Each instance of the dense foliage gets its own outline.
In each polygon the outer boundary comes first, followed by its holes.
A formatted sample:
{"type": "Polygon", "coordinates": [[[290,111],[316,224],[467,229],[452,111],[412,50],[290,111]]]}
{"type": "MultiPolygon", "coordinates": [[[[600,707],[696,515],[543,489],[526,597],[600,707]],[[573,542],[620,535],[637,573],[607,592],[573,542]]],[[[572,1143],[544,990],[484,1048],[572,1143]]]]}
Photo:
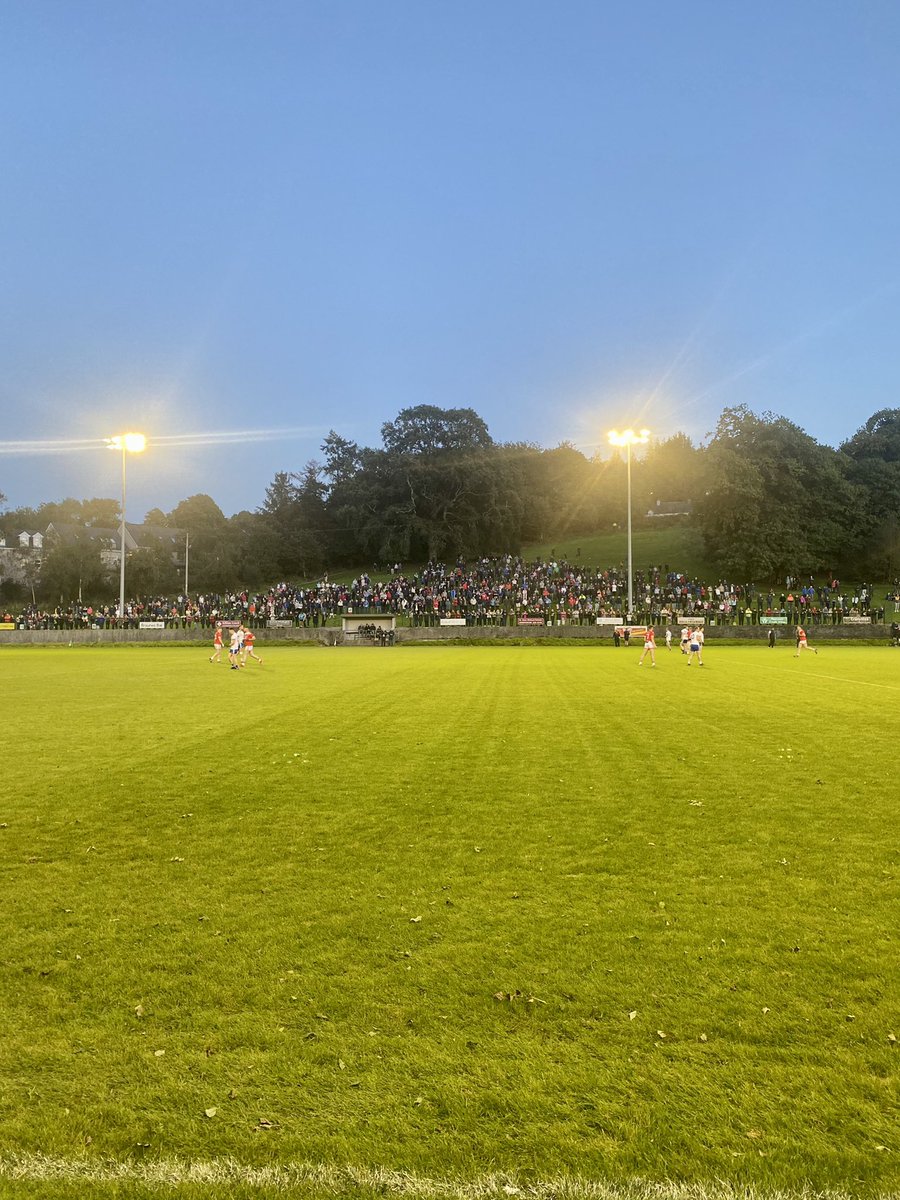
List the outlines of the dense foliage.
{"type": "MultiPolygon", "coordinates": [[[[331,430],[322,445],[322,460],[277,473],[257,510],[227,517],[209,495],[193,495],[167,513],[154,509],[146,518],[152,524],[184,530],[189,538],[192,586],[219,588],[280,578],[307,578],[346,566],[450,560],[517,551],[525,545],[608,528],[625,517],[626,471],[621,451],[590,459],[568,442],[548,450],[528,443],[494,443],[483,419],[470,408],[446,409],[425,405],[405,409],[381,427],[382,446],[362,447],[331,430]]],[[[725,409],[707,445],[696,448],[684,433],[651,444],[632,460],[633,513],[639,523],[673,502],[692,501],[692,521],[703,535],[709,560],[722,576],[760,583],[785,574],[835,572],[893,579],[900,556],[900,409],[879,410],[838,449],[822,445],[786,418],[741,407],[725,409]]],[[[84,529],[85,537],[46,541],[39,577],[18,580],[47,594],[64,596],[101,585],[106,572],[98,545],[86,531],[118,522],[115,500],[67,500],[3,513],[0,528],[12,545],[20,532],[64,523],[84,529]]],[[[184,565],[173,564],[171,554],[149,545],[129,558],[129,580],[143,592],[175,590],[184,565]]]]}

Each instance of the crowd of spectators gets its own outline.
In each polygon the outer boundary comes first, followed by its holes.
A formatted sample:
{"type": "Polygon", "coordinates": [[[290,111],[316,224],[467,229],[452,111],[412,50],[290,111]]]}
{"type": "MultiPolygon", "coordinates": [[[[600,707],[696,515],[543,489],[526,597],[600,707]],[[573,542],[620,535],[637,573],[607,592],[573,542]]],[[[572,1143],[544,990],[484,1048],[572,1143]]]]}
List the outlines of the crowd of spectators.
{"type": "MultiPolygon", "coordinates": [[[[166,627],[209,629],[219,621],[239,621],[252,628],[275,622],[313,628],[336,622],[345,614],[395,614],[403,625],[434,625],[447,618],[463,619],[470,625],[593,624],[600,618],[626,618],[628,578],[624,567],[595,568],[556,559],[528,562],[508,554],[448,564],[429,562],[423,568],[407,572],[396,562],[378,580],[363,572],[348,583],[323,580],[309,586],[281,583],[266,590],[135,598],[126,602],[124,617],[118,616],[118,605],[71,603],[46,610],[32,603],[16,614],[6,612],[2,619],[27,629],[134,628],[142,622],[163,622],[166,627]]],[[[788,623],[835,624],[852,615],[882,622],[885,608],[875,606],[870,585],[845,590],[837,579],[818,584],[787,577],[783,588],[761,587],[726,580],[702,581],[664,565],[634,572],[634,622],[661,625],[686,617],[721,624],[757,624],[763,616],[784,616],[788,623]]]]}

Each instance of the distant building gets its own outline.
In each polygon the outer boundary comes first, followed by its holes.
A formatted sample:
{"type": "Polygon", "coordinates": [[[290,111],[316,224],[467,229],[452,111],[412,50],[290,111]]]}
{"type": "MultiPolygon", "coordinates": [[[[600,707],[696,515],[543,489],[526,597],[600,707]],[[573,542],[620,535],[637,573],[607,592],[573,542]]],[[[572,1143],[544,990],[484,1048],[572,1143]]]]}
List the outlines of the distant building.
{"type": "Polygon", "coordinates": [[[657,500],[655,507],[649,510],[646,515],[651,518],[660,518],[678,516],[691,515],[693,510],[692,501],[688,500],[680,501],[668,501],[668,502],[657,500]]]}
{"type": "MultiPolygon", "coordinates": [[[[67,523],[51,523],[47,528],[45,536],[49,542],[55,539],[65,544],[90,542],[99,548],[102,562],[109,567],[118,566],[120,562],[121,546],[121,527],[88,527],[67,523]]],[[[184,564],[185,531],[158,525],[133,524],[125,522],[125,543],[126,555],[141,549],[146,549],[161,545],[168,550],[174,564],[184,564]]]]}
{"type": "Polygon", "coordinates": [[[18,584],[25,584],[30,574],[40,568],[43,545],[43,534],[38,531],[22,531],[10,539],[4,538],[0,539],[0,582],[8,580],[18,584]]]}

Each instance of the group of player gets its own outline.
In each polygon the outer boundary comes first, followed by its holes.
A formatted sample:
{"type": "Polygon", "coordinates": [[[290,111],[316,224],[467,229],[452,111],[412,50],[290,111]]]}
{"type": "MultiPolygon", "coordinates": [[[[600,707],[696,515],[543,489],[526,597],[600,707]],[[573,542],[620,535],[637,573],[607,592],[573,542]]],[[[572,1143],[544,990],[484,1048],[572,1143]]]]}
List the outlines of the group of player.
{"type": "MultiPolygon", "coordinates": [[[[263,659],[254,652],[255,636],[252,630],[241,625],[231,629],[228,653],[231,670],[237,670],[246,666],[249,659],[253,659],[262,665],[263,659]]],[[[222,625],[217,623],[214,634],[214,654],[209,658],[210,663],[220,662],[224,644],[222,625]]]]}
{"type": "MultiPolygon", "coordinates": [[[[695,655],[700,666],[703,666],[702,652],[705,638],[702,626],[692,628],[688,625],[682,626],[680,648],[681,653],[687,656],[687,666],[691,665],[695,655]]],[[[646,629],[644,636],[644,647],[638,665],[642,665],[645,657],[649,654],[652,668],[656,665],[655,656],[656,650],[655,631],[652,626],[646,629]]],[[[667,650],[672,650],[672,630],[667,627],[665,631],[665,642],[667,650]]]]}
{"type": "MultiPolygon", "coordinates": [[[[680,649],[682,654],[687,656],[687,665],[690,666],[696,654],[699,666],[703,666],[702,652],[705,639],[703,626],[692,628],[688,625],[684,625],[681,632],[680,649]]],[[[644,647],[637,665],[642,666],[645,657],[649,654],[652,668],[656,666],[655,657],[656,649],[654,628],[648,626],[644,635],[644,647]]],[[[798,625],[796,633],[796,646],[795,657],[799,657],[802,651],[811,650],[817,655],[818,649],[809,645],[806,630],[798,625]]],[[[672,648],[672,630],[667,627],[665,631],[665,643],[668,651],[672,648]]],[[[769,637],[769,646],[775,646],[774,632],[769,637]]]]}

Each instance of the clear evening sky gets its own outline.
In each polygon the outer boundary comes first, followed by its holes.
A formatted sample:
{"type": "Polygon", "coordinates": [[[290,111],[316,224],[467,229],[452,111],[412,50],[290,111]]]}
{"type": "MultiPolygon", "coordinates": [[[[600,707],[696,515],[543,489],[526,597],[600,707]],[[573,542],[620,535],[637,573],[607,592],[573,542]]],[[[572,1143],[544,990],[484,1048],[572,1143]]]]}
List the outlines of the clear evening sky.
{"type": "Polygon", "coordinates": [[[703,440],[726,404],[787,415],[820,441],[836,446],[878,408],[900,406],[900,4],[895,0],[628,0],[291,0],[6,0],[0,7],[0,484],[10,507],[119,493],[117,458],[97,448],[23,454],[22,442],[89,440],[137,428],[151,438],[151,449],[129,465],[129,517],[207,491],[227,513],[259,506],[276,471],[302,469],[330,428],[364,445],[378,445],[381,424],[412,404],[474,407],[498,441],[572,442],[591,454],[610,428],[634,423],[703,440]],[[275,430],[280,436],[202,446],[203,435],[275,430]]]}

